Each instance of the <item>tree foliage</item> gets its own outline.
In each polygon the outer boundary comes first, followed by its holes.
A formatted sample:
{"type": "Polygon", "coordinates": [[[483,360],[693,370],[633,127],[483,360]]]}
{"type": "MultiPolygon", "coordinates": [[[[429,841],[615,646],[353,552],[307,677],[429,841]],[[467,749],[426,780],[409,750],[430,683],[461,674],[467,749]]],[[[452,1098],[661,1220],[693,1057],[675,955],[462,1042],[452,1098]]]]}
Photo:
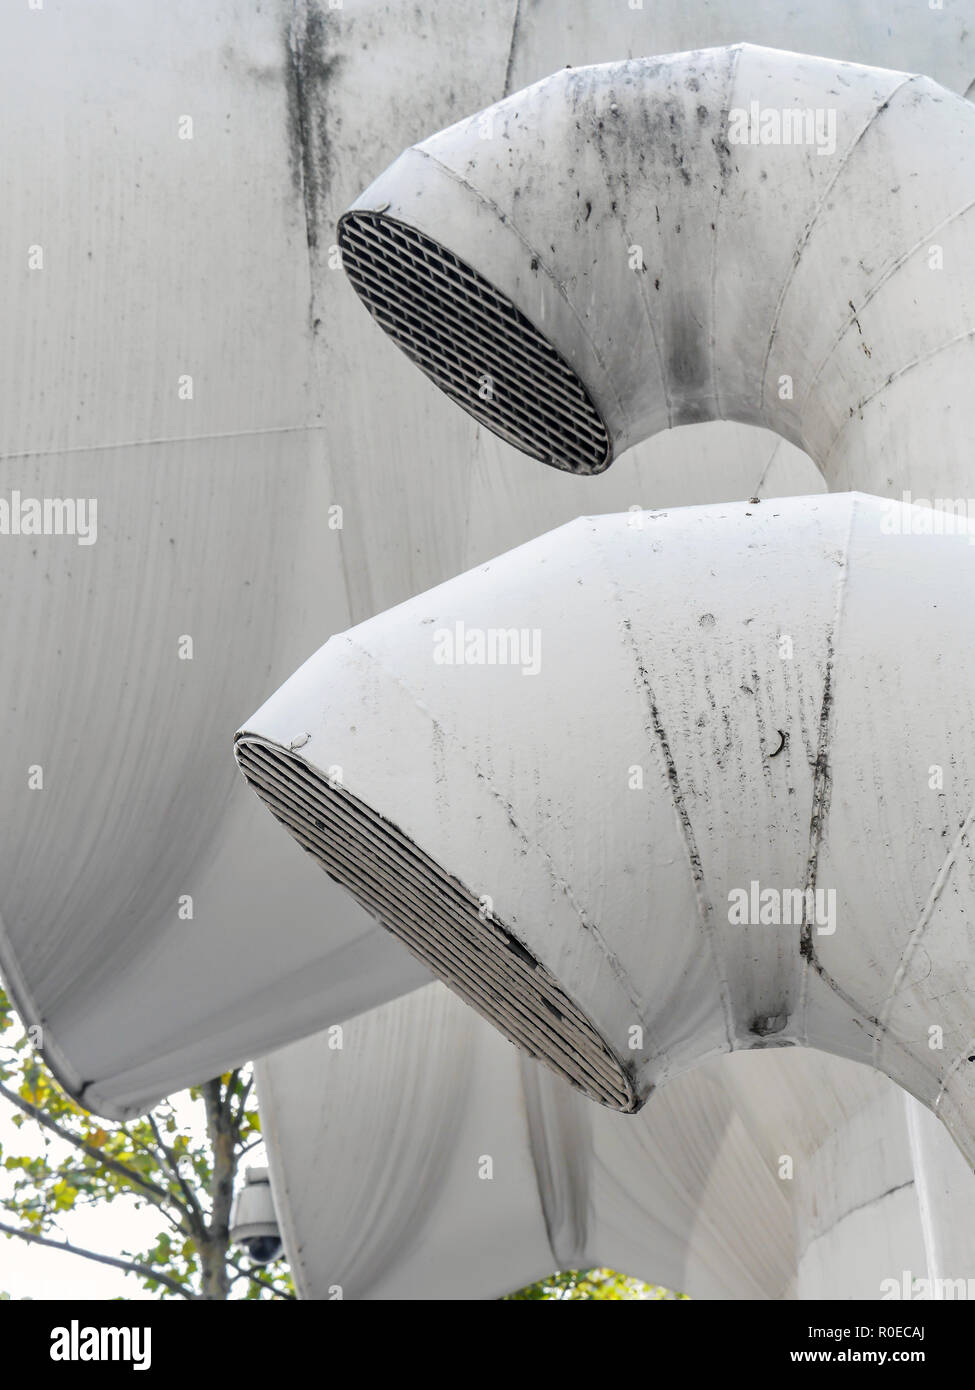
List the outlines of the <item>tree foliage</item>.
{"type": "Polygon", "coordinates": [[[241,1159],[261,1142],[260,1118],[252,1096],[252,1069],[248,1066],[212,1079],[156,1106],[147,1116],[121,1124],[96,1119],[64,1093],[33,1046],[38,1040],[21,1031],[7,997],[0,987],[0,1097],[16,1110],[12,1123],[27,1134],[31,1128],[42,1143],[25,1144],[25,1152],[0,1153],[0,1165],[8,1176],[0,1205],[0,1234],[64,1251],[136,1274],[146,1290],[163,1298],[222,1300],[229,1298],[294,1298],[292,1280],[282,1259],[260,1268],[252,1266],[229,1241],[230,1210],[241,1159]],[[159,1212],[159,1232],[148,1248],[116,1256],[70,1244],[62,1230],[66,1212],[112,1203],[124,1198],[159,1212]]]}
{"type": "Polygon", "coordinates": [[[685,1300],[689,1296],[673,1292],[661,1286],[654,1286],[607,1268],[595,1268],[587,1270],[558,1272],[506,1296],[507,1300],[685,1300]]]}

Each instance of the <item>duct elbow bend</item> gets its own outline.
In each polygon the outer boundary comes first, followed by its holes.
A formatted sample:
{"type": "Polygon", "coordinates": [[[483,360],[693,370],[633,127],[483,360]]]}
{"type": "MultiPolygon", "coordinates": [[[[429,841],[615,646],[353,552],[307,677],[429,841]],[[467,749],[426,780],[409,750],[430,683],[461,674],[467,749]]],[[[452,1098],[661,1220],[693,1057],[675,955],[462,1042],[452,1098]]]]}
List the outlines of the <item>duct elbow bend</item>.
{"type": "Polygon", "coordinates": [[[329,641],[239,732],[235,751],[246,778],[289,833],[445,982],[517,1044],[597,1101],[623,1111],[637,1110],[655,1087],[722,1050],[805,1044],[876,1066],[939,1113],[970,1157],[975,1153],[975,1053],[967,922],[975,908],[971,831],[975,788],[975,643],[959,643],[975,574],[975,550],[964,536],[935,538],[884,525],[890,505],[855,494],[580,519],[329,641]]]}
{"type": "Polygon", "coordinates": [[[562,71],[411,148],[368,188],[339,222],[343,262],[352,284],[381,326],[436,383],[480,421],[531,456],[578,474],[598,473],[624,450],[666,427],[729,418],[770,428],[808,452],[835,486],[883,493],[889,481],[909,486],[937,444],[945,486],[967,475],[966,451],[975,423],[972,381],[975,358],[975,107],[923,77],[743,45],[562,71]]]}

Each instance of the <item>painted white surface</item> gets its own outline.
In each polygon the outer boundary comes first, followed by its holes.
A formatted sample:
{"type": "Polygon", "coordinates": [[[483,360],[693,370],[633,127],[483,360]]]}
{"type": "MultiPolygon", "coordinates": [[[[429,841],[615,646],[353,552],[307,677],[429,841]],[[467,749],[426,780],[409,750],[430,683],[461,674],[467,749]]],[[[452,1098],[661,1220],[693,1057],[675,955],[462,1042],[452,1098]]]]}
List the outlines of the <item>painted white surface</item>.
{"type": "MultiPolygon", "coordinates": [[[[138,1109],[157,1095],[420,982],[409,959],[328,883],[240,786],[230,760],[230,732],[324,637],[583,512],[812,492],[822,484],[807,458],[765,433],[722,423],[661,435],[619,460],[607,478],[577,481],[531,465],[462,416],[382,337],[327,259],[335,217],[410,142],[562,66],[743,40],[924,73],[959,93],[975,78],[975,31],[958,5],[938,12],[906,0],[814,6],[734,0],[605,5],[492,2],[445,21],[442,4],[346,0],[342,12],[324,12],[326,68],[298,38],[307,25],[305,4],[91,0],[82,8],[47,0],[42,12],[8,5],[0,22],[5,152],[0,257],[7,268],[3,341],[2,492],[99,497],[99,543],[87,550],[61,538],[0,544],[0,582],[7,617],[2,746],[18,751],[0,766],[0,909],[69,1084],[104,1114],[138,1109]],[[292,52],[298,51],[308,98],[306,143],[328,134],[327,175],[316,199],[301,195],[292,52]],[[43,802],[25,792],[27,765],[45,763],[43,802]],[[176,639],[196,635],[194,664],[175,662],[176,639]],[[194,895],[194,921],[179,923],[174,906],[182,893],[194,895]],[[26,271],[27,247],[45,245],[44,274],[26,271]],[[327,507],[345,506],[344,531],[327,531],[327,507]],[[194,114],[194,143],[177,140],[177,119],[194,114]],[[194,402],[178,401],[175,381],[194,374],[194,402]]],[[[304,1099],[304,1153],[315,1155],[315,1127],[304,1099]]]]}
{"type": "Polygon", "coordinates": [[[893,1085],[870,1087],[863,1083],[856,1104],[846,1104],[821,1130],[800,1161],[801,1174],[797,1181],[797,1228],[800,1233],[798,1256],[797,1296],[802,1299],[882,1298],[885,1279],[900,1279],[902,1269],[925,1269],[925,1252],[913,1163],[903,1113],[903,1097],[893,1085]]]}
{"type": "MultiPolygon", "coordinates": [[[[505,296],[539,330],[583,383],[611,438],[610,459],[663,429],[704,420],[729,419],[765,426],[806,451],[833,487],[927,495],[934,448],[940,496],[964,496],[970,473],[966,450],[975,422],[970,383],[975,357],[975,106],[922,76],[739,44],[655,58],[562,70],[410,148],[359,197],[352,211],[376,213],[440,242],[505,296]],[[813,136],[778,137],[782,114],[809,112],[813,136]]],[[[499,402],[511,366],[490,362],[499,402]]]]}
{"type": "MultiPolygon", "coordinates": [[[[933,1281],[949,1281],[957,1288],[957,1280],[966,1280],[966,1291],[961,1297],[969,1296],[975,1280],[975,1186],[971,1166],[945,1138],[944,1132],[928,1111],[910,1096],[905,1096],[905,1103],[913,1162],[916,1174],[927,1269],[926,1277],[933,1281]]],[[[908,1265],[916,1274],[921,1267],[908,1265]]]]}
{"type": "Polygon", "coordinates": [[[798,1296],[815,1299],[881,1298],[881,1279],[926,1268],[901,1095],[895,1085],[858,1064],[799,1049],[734,1054],[708,1062],[659,1091],[637,1117],[621,1116],[587,1102],[557,1078],[524,1057],[441,985],[435,984],[345,1024],[339,1048],[323,1034],[266,1058],[259,1066],[261,1108],[274,1165],[275,1195],[299,1292],[309,1299],[493,1298],[557,1269],[606,1265],[705,1299],[784,1299],[798,1296]],[[324,1098],[320,1108],[307,1103],[312,1088],[324,1098]],[[308,1163],[310,1133],[315,1136],[315,1164],[308,1163]]]}
{"type": "Polygon", "coordinates": [[[299,1291],[303,1297],[386,1298],[493,1298],[562,1267],[604,1260],[653,1280],[716,1297],[779,1296],[788,1278],[790,1234],[786,1203],[713,1079],[697,1075],[681,1090],[656,1098],[665,1116],[656,1132],[649,1123],[650,1106],[635,1120],[593,1106],[519,1053],[441,985],[434,985],[344,1025],[342,1050],[329,1047],[325,1035],[278,1054],[260,1068],[261,1104],[269,1146],[278,1156],[274,1174],[275,1197],[299,1291]],[[721,1210],[728,1198],[763,1212],[762,1227],[752,1231],[753,1249],[740,1248],[721,1210]],[[312,1058],[323,1106],[319,1117],[305,1089],[312,1058]],[[316,1130],[316,1165],[305,1163],[310,1119],[316,1130]]]}
{"type": "Polygon", "coordinates": [[[0,86],[5,135],[0,263],[8,267],[0,496],[96,498],[97,543],[83,546],[70,536],[2,537],[0,571],[9,651],[0,716],[0,909],[3,968],[29,1022],[44,1021],[46,1053],[69,1088],[102,1114],[133,1113],[160,1095],[409,989],[428,977],[266,821],[235,773],[232,731],[326,636],[584,510],[752,494],[766,473],[778,492],[816,488],[816,471],[791,447],[723,425],[649,446],[643,463],[622,464],[602,494],[527,472],[517,454],[478,432],[378,334],[339,272],[327,269],[331,227],[340,211],[401,144],[502,92],[508,39],[492,6],[477,25],[446,29],[425,12],[358,7],[327,13],[323,43],[305,42],[301,6],[94,1],[82,10],[50,0],[41,11],[9,6],[0,22],[0,86]],[[458,81],[420,84],[405,66],[375,63],[360,45],[383,32],[403,58],[437,38],[448,46],[458,81]],[[315,198],[304,180],[302,160],[325,171],[315,198]],[[40,764],[45,789],[28,790],[28,768],[40,764]],[[30,247],[43,247],[43,270],[27,269],[30,247]],[[179,377],[193,376],[193,400],[179,399],[179,377]],[[178,660],[179,640],[193,637],[193,661],[178,660]],[[193,140],[179,139],[181,116],[193,116],[193,140]],[[334,505],[344,509],[342,530],[328,528],[334,505]],[[193,920],[179,918],[183,897],[193,898],[193,920]]]}
{"type": "Polygon", "coordinates": [[[711,1055],[747,1047],[808,1045],[874,1065],[937,1111],[970,1161],[975,1153],[971,929],[974,870],[968,831],[975,794],[973,643],[967,643],[975,554],[969,535],[910,535],[919,509],[847,494],[579,519],[327,642],[245,725],[244,734],[285,749],[324,779],[339,767],[343,790],[396,827],[546,968],[615,1054],[639,1098],[711,1055]],[[439,659],[456,631],[529,634],[532,658],[493,664],[439,659]],[[904,749],[901,730],[924,728],[923,744],[904,749]]]}
{"type": "MultiPolygon", "coordinates": [[[[744,16],[731,4],[712,9],[654,4],[645,15],[624,14],[623,7],[601,7],[597,17],[585,9],[553,22],[551,6],[514,7],[507,90],[517,89],[569,61],[577,64],[741,40],[812,52],[829,52],[838,57],[898,69],[923,71],[957,91],[968,88],[966,34],[960,15],[951,20],[962,25],[946,43],[946,28],[936,26],[949,16],[909,6],[900,10],[845,5],[834,11],[785,6],[748,7],[744,16]],[[641,41],[633,42],[633,31],[638,24],[641,41]]],[[[853,1288],[852,1270],[862,1279],[864,1257],[874,1281],[876,1251],[894,1245],[899,1258],[917,1250],[917,1217],[910,1188],[898,1187],[896,1192],[858,1210],[852,1205],[837,1229],[812,1222],[813,1237],[803,1240],[802,1282],[806,1297],[835,1297],[839,1289],[853,1288]]],[[[261,1097],[283,1093],[289,1072],[294,1086],[293,1119],[301,1113],[298,1091],[302,1075],[309,1077],[320,1040],[289,1050],[287,1065],[273,1058],[265,1065],[261,1097]]],[[[315,1140],[304,1125],[288,1145],[275,1149],[276,1164],[285,1172],[300,1172],[315,1140]]],[[[515,492],[507,483],[510,450],[481,436],[477,448],[497,449],[490,481],[495,490],[515,492]]],[[[613,479],[648,448],[664,444],[669,458],[686,436],[681,433],[664,435],[628,454],[614,466],[613,479]]],[[[741,1062],[847,1065],[806,1053],[742,1058],[741,1062]]],[[[530,467],[518,476],[519,487],[558,487],[566,481],[543,469],[530,467]]],[[[618,1266],[646,1273],[647,1278],[663,1277],[657,1265],[643,1266],[632,1248],[613,1257],[618,1266]]],[[[671,495],[654,497],[658,504],[717,500],[714,493],[690,495],[677,488],[671,495]]],[[[632,1240],[640,1229],[623,1200],[622,1228],[632,1240]]],[[[658,1104],[700,1073],[679,1080],[655,1099],[658,1104]]],[[[874,491],[897,491],[892,477],[872,481],[874,491]]],[[[759,1129],[765,1131],[767,1113],[764,1088],[759,1099],[759,1129]]],[[[791,1146],[807,1155],[813,1139],[804,1133],[791,1146]]],[[[313,1220],[305,1231],[304,1250],[311,1250],[316,1230],[313,1220]]],[[[920,492],[928,496],[936,491],[922,469],[920,492]]],[[[737,443],[748,431],[718,426],[737,443]]],[[[599,1122],[620,1123],[615,1117],[589,1109],[599,1122]]],[[[630,1134],[654,1113],[648,1107],[632,1125],[630,1134]]],[[[578,481],[579,496],[593,494],[593,483],[578,481]]],[[[488,516],[491,509],[482,505],[469,509],[472,517],[488,516]]],[[[427,384],[414,372],[416,394],[421,397],[427,384]]],[[[945,481],[943,455],[938,454],[938,483],[945,481]]],[[[805,1201],[814,1206],[816,1186],[808,1186],[805,1201]]],[[[751,1213],[755,1199],[750,1192],[742,1211],[751,1213]]],[[[641,499],[646,487],[631,488],[632,500],[641,499]]],[[[386,353],[390,371],[410,371],[405,363],[396,368],[386,353]]],[[[707,435],[701,427],[692,433],[695,444],[707,435]]],[[[674,1285],[689,1288],[690,1282],[675,1275],[674,1285]]],[[[931,453],[925,448],[919,457],[930,467],[931,453]]],[[[565,1253],[553,1251],[553,1263],[561,1263],[565,1253]]],[[[870,1297],[872,1291],[860,1285],[855,1292],[870,1297]]],[[[302,1222],[308,1209],[297,1206],[302,1222]]],[[[360,68],[355,78],[369,80],[360,68]]],[[[900,1154],[900,1138],[892,1146],[900,1154]]]]}

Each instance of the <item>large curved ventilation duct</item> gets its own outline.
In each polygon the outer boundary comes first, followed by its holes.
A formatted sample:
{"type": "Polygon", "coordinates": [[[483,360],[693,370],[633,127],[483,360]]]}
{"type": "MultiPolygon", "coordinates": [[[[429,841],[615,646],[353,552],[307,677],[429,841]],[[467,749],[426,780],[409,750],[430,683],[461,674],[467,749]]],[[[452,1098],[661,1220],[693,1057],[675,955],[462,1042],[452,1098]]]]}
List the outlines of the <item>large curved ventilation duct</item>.
{"type": "Polygon", "coordinates": [[[362,194],[340,221],[339,238],[348,277],[378,322],[432,379],[488,427],[535,458],[578,474],[598,473],[626,448],[667,427],[728,418],[768,427],[808,452],[833,485],[880,493],[909,484],[929,457],[933,435],[954,454],[940,474],[963,478],[975,416],[975,108],[924,77],[740,45],[562,71],[410,148],[362,194]]]}
{"type": "Polygon", "coordinates": [[[300,843],[443,980],[521,1047],[598,1101],[622,1111],[638,1110],[655,1086],[721,1050],[805,1044],[876,1065],[939,1114],[970,1157],[975,1151],[971,925],[975,883],[970,837],[975,796],[975,643],[968,640],[975,553],[967,535],[912,535],[920,509],[853,495],[580,519],[327,642],[238,733],[236,753],[247,780],[300,843]]]}
{"type": "Polygon", "coordinates": [[[877,1072],[811,1049],[765,1050],[715,1058],[670,1083],[635,1117],[593,1105],[513,1048],[443,986],[433,984],[345,1024],[341,1050],[327,1032],[258,1063],[258,1088],[285,1248],[301,1298],[391,1298],[493,1298],[550,1270],[608,1266],[701,1298],[880,1299],[892,1274],[975,1276],[975,1201],[969,1169],[938,1120],[877,1072]],[[923,1127],[923,1155],[909,1141],[904,1102],[923,1127]],[[473,1155],[491,1159],[492,1182],[471,1181],[473,1155]],[[328,1106],[308,1106],[309,1095],[328,1096],[328,1106]],[[783,1180],[783,1156],[793,1162],[793,1179],[783,1180]],[[331,1201],[322,1201],[322,1173],[327,1173],[331,1201]]]}

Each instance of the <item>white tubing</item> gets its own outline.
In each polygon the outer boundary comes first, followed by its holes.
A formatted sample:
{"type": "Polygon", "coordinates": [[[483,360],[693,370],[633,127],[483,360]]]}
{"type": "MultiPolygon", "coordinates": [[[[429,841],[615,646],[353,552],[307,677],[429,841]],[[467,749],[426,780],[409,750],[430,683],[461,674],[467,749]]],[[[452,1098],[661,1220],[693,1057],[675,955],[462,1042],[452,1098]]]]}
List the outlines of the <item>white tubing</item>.
{"type": "Polygon", "coordinates": [[[598,1099],[621,1109],[639,1108],[654,1088],[719,1051],[808,1044],[878,1067],[939,1114],[964,1152],[975,1152],[970,994],[957,965],[968,958],[964,924],[970,885],[972,688],[967,596],[975,555],[967,536],[910,536],[912,510],[855,495],[579,520],[327,643],[248,723],[237,739],[245,771],[292,833],[479,1010],[598,1099]],[[518,642],[516,657],[480,663],[493,633],[518,642]],[[916,745],[904,750],[900,730],[918,730],[916,745]]]}
{"type": "Polygon", "coordinates": [[[545,1069],[516,1052],[448,990],[436,984],[263,1060],[259,1068],[259,1089],[278,1206],[287,1216],[284,1235],[299,1295],[311,1299],[492,1299],[557,1269],[607,1266],[703,1299],[880,1299],[885,1279],[907,1268],[922,1276],[926,1267],[901,1095],[889,1081],[865,1068],[806,1049],[768,1051],[711,1060],[660,1091],[636,1118],[589,1104],[545,1069]],[[307,1105],[308,1094],[320,1092],[329,1098],[324,1112],[307,1105]]]}
{"type": "Polygon", "coordinates": [[[671,426],[720,418],[764,425],[806,450],[834,486],[925,493],[933,451],[945,497],[964,494],[975,406],[969,386],[975,363],[975,107],[923,77],[745,45],[560,71],[409,149],[356,200],[341,227],[347,270],[385,327],[405,296],[409,352],[435,354],[457,305],[431,283],[415,281],[430,313],[424,322],[408,314],[412,270],[400,250],[404,228],[444,247],[495,289],[558,354],[602,421],[607,437],[581,459],[556,436],[549,452],[519,429],[519,403],[533,396],[540,354],[510,346],[511,318],[493,311],[482,291],[470,320],[460,320],[455,390],[485,422],[548,462],[579,472],[598,471],[631,446],[671,426]],[[482,330],[485,314],[506,322],[506,349],[492,355],[482,330]],[[483,377],[490,377],[492,397],[483,400],[483,377]]]}
{"type": "MultiPolygon", "coordinates": [[[[159,1095],[416,984],[424,975],[285,842],[274,838],[234,784],[222,738],[323,636],[585,510],[749,495],[759,489],[775,441],[729,423],[657,437],[588,485],[539,468],[526,475],[520,459],[443,400],[377,333],[329,262],[333,223],[352,196],[411,139],[563,65],[739,40],[821,51],[892,67],[915,67],[960,92],[975,73],[972,32],[956,9],[935,14],[909,0],[892,0],[881,16],[871,0],[802,12],[734,0],[717,12],[676,0],[602,12],[560,0],[526,6],[495,0],[451,23],[427,0],[391,17],[384,0],[328,11],[320,37],[337,61],[320,80],[314,43],[298,21],[307,7],[277,0],[255,14],[153,11],[154,67],[144,68],[144,14],[114,0],[59,15],[56,35],[37,12],[11,7],[1,20],[10,197],[0,236],[8,264],[24,266],[25,248],[43,242],[46,268],[14,277],[7,315],[18,326],[2,362],[10,408],[0,422],[6,494],[98,497],[101,523],[97,545],[79,548],[69,536],[39,542],[46,583],[38,585],[30,536],[0,546],[3,591],[14,596],[3,741],[26,757],[11,762],[2,845],[3,966],[28,1022],[44,1021],[45,1048],[66,1087],[102,1114],[132,1115],[159,1095]],[[193,72],[194,142],[183,142],[157,116],[193,72]],[[333,140],[316,187],[301,189],[295,171],[317,167],[317,134],[342,122],[355,140],[333,140]],[[137,236],[119,239],[119,173],[144,212],[137,236]],[[197,643],[195,663],[175,660],[175,639],[189,627],[197,643]],[[119,118],[114,159],[102,160],[106,109],[119,118]],[[345,529],[323,535],[322,520],[333,502],[345,504],[345,529]],[[26,765],[44,764],[45,793],[27,790],[26,765]],[[252,331],[256,321],[277,345],[273,364],[252,331]],[[191,403],[175,387],[184,369],[197,379],[191,403]],[[91,36],[112,32],[111,62],[91,36]],[[302,72],[304,107],[295,108],[294,77],[302,72]],[[178,916],[188,895],[196,916],[178,916]]],[[[809,491],[808,476],[775,467],[765,492],[809,491]]],[[[809,464],[784,443],[776,459],[809,464]]]]}
{"type": "MultiPolygon", "coordinates": [[[[456,434],[424,418],[420,449],[404,435],[393,451],[383,421],[393,414],[355,358],[360,342],[374,359],[376,331],[326,259],[334,222],[370,167],[379,169],[402,140],[402,125],[444,124],[452,108],[437,82],[406,95],[395,67],[377,67],[359,44],[368,6],[358,4],[329,83],[306,82],[303,121],[294,108],[293,0],[212,13],[153,5],[154,65],[144,67],[145,7],[93,0],[48,22],[43,12],[9,5],[0,16],[0,86],[6,106],[7,208],[0,230],[0,260],[17,268],[4,309],[13,330],[0,347],[5,408],[0,414],[1,499],[95,499],[97,534],[0,535],[0,589],[8,598],[0,741],[9,751],[0,799],[0,969],[26,1024],[43,1026],[42,1051],[67,1090],[96,1112],[123,1119],[177,1089],[412,988],[427,978],[417,964],[268,826],[228,761],[228,733],[328,634],[578,513],[569,478],[518,487],[518,506],[475,461],[480,447],[465,416],[456,434]],[[308,252],[299,133],[317,130],[323,104],[358,113],[362,149],[321,195],[319,263],[308,252]],[[184,142],[157,113],[174,107],[190,101],[196,138],[184,142]],[[119,187],[139,198],[138,235],[120,235],[119,187]],[[32,246],[44,248],[44,270],[26,268],[32,246]],[[179,398],[178,377],[194,377],[193,400],[179,398]],[[344,527],[329,526],[332,506],[344,507],[344,527]],[[180,660],[182,637],[194,640],[193,660],[180,660]],[[311,300],[328,329],[315,332],[311,300]],[[388,467],[408,492],[390,490],[388,467]],[[96,38],[112,33],[110,55],[96,38]],[[44,787],[28,784],[39,765],[44,787]]],[[[648,474],[668,476],[658,489],[620,468],[610,509],[662,499],[705,500],[751,493],[772,455],[772,439],[717,424],[696,440],[691,458],[651,446],[648,474]]],[[[468,31],[471,57],[453,83],[464,106],[481,104],[504,88],[500,0],[468,31]]],[[[776,467],[769,486],[806,492],[812,465],[786,448],[808,471],[802,482],[776,467]]],[[[431,386],[420,401],[413,381],[404,396],[424,411],[451,408],[431,386]]],[[[432,5],[427,18],[458,61],[458,32],[436,24],[432,5]]],[[[380,368],[381,385],[404,403],[395,374],[380,368]]]]}
{"type": "MultiPolygon", "coordinates": [[[[552,13],[552,5],[515,6],[512,33],[504,36],[512,87],[517,88],[568,61],[578,64],[748,37],[756,42],[837,55],[889,67],[919,69],[956,90],[965,90],[969,78],[952,74],[952,64],[965,74],[965,33],[958,30],[947,39],[947,24],[957,19],[949,11],[935,16],[913,5],[885,7],[884,14],[850,3],[834,14],[829,8],[789,13],[777,6],[757,7],[750,0],[740,14],[732,0],[718,16],[684,4],[655,3],[640,15],[611,6],[606,12],[552,13]]],[[[557,519],[552,513],[557,477],[541,469],[519,476],[506,449],[472,432],[464,456],[470,456],[478,486],[475,504],[468,507],[469,525],[478,526],[488,542],[480,553],[493,553],[557,519]],[[506,510],[496,504],[518,489],[519,507],[506,510]]],[[[616,505],[647,497],[658,498],[662,462],[687,458],[682,468],[696,466],[700,431],[662,436],[636,450],[600,483],[601,493],[586,492],[585,506],[616,505]],[[640,479],[636,467],[649,463],[640,479]],[[632,482],[623,472],[633,469],[632,482]]],[[[449,417],[437,410],[428,387],[404,365],[398,377],[396,362],[387,354],[383,378],[393,377],[388,406],[399,408],[408,432],[412,423],[419,439],[430,429],[440,434],[449,417]]],[[[350,35],[339,83],[360,114],[359,132],[369,121],[370,103],[360,95],[375,73],[375,51],[360,61],[350,35]]],[[[437,112],[435,97],[405,86],[397,100],[409,110],[414,129],[435,128],[453,115],[437,112]]],[[[334,308],[340,317],[343,351],[333,353],[329,373],[356,391],[355,363],[350,373],[346,345],[357,340],[355,318],[340,299],[334,308]]],[[[457,40],[448,30],[434,25],[424,43],[440,43],[438,71],[451,71],[452,86],[460,93],[469,74],[451,68],[447,44],[457,40]]],[[[492,16],[481,37],[484,59],[477,71],[490,72],[492,44],[499,16],[492,16]]],[[[291,1130],[299,1150],[289,1160],[300,1164],[300,1147],[313,1141],[302,1126],[291,1130]]],[[[295,1116],[306,1114],[306,1099],[296,1093],[291,1103],[295,1116]]],[[[823,1286],[835,1290],[839,1263],[832,1263],[823,1286]]],[[[310,1041],[306,1048],[290,1049],[295,1058],[311,1056],[317,1044],[310,1041]]],[[[381,167],[382,143],[373,139],[373,168],[381,167]]],[[[472,109],[484,98],[458,96],[458,106],[472,109]]],[[[384,91],[396,79],[393,66],[383,72],[384,91]]],[[[678,483],[666,500],[686,501],[678,483]]],[[[712,487],[722,486],[722,473],[715,468],[712,487]]],[[[747,431],[726,427],[735,441],[747,431]]],[[[438,459],[425,461],[438,478],[438,459]]],[[[926,463],[941,465],[937,449],[926,463]]],[[[927,477],[918,491],[931,495],[927,477]]],[[[351,166],[342,170],[346,182],[354,172],[351,166]]],[[[887,491],[886,478],[875,490],[887,491]]],[[[360,136],[360,149],[371,148],[360,136]]],[[[397,45],[407,36],[397,32],[397,45]]],[[[742,497],[750,489],[739,484],[742,497]]],[[[381,523],[381,508],[373,513],[381,523]]]]}
{"type": "Polygon", "coordinates": [[[794,1267],[794,1242],[787,1194],[708,1069],[680,1080],[634,1120],[593,1106],[511,1047],[442,986],[436,984],[349,1022],[331,1044],[327,1035],[276,1054],[260,1065],[259,1083],[276,1196],[291,1266],[300,1296],[315,1299],[493,1299],[560,1268],[587,1268],[599,1262],[704,1298],[780,1298],[787,1294],[794,1267]],[[331,1121],[314,1127],[298,1103],[300,1084],[323,1089],[331,1121]]]}
{"type": "MultiPolygon", "coordinates": [[[[769,1058],[779,1063],[757,1077],[745,1067],[751,1056],[734,1055],[726,1078],[731,1097],[750,1132],[771,1148],[780,1177],[791,1201],[796,1241],[795,1290],[801,1300],[881,1299],[889,1281],[907,1267],[923,1273],[926,1265],[915,1173],[904,1114],[904,1097],[899,1088],[868,1068],[811,1053],[777,1052],[769,1058]]],[[[948,1148],[958,1154],[944,1128],[929,1117],[948,1148]]]]}

